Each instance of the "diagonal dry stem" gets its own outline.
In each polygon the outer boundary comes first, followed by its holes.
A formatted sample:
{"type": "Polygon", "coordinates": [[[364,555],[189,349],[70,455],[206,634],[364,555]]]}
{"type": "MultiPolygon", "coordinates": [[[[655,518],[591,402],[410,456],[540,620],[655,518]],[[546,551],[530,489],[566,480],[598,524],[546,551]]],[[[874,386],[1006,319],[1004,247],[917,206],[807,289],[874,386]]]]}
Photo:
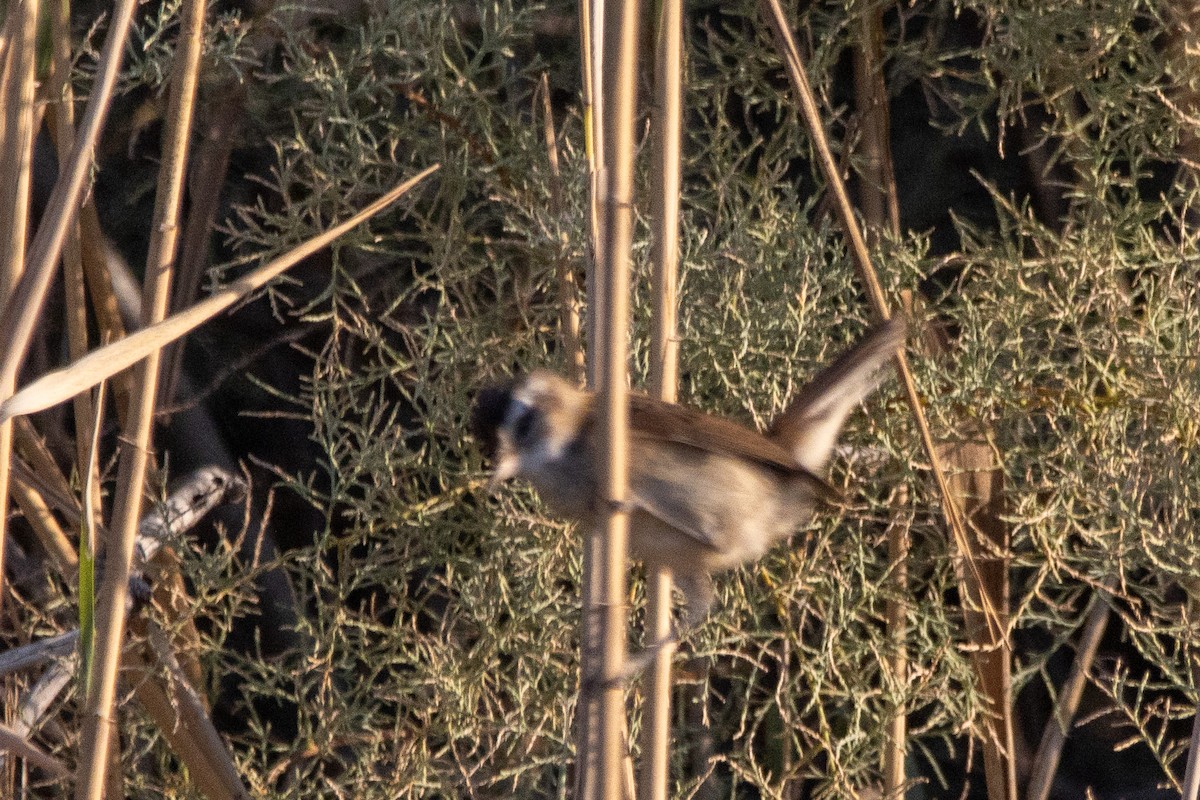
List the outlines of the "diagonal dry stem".
{"type": "Polygon", "coordinates": [[[204,300],[155,324],[142,329],[116,342],[101,347],[67,367],[47,374],[32,382],[0,406],[0,421],[26,415],[55,405],[131,366],[152,352],[185,335],[227,309],[252,292],[262,287],[300,261],[319,251],[348,231],[385,209],[440,167],[435,164],[400,184],[356,214],[247,275],[232,282],[204,300]]]}
{"type": "MultiPolygon", "coordinates": [[[[878,316],[886,320],[891,314],[843,182],[827,140],[818,108],[795,43],[778,0],[762,0],[764,11],[771,25],[790,80],[797,95],[802,114],[810,131],[822,171],[835,198],[835,208],[847,238],[849,250],[872,307],[878,316]]],[[[966,562],[968,571],[983,585],[963,519],[946,479],[939,455],[923,409],[922,402],[903,351],[896,354],[897,369],[942,500],[941,509],[959,551],[966,562]]],[[[1007,650],[1007,635],[990,600],[985,596],[970,599],[979,603],[994,634],[1003,640],[1007,650]]]]}

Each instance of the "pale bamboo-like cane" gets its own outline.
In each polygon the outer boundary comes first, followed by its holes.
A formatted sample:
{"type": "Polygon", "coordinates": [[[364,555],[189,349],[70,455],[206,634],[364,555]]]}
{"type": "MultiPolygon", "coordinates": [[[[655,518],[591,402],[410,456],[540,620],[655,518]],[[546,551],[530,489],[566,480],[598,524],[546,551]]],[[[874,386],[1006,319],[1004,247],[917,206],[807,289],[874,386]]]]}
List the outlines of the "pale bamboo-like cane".
{"type": "MultiPolygon", "coordinates": [[[[652,121],[654,192],[652,196],[653,252],[653,322],[651,331],[650,394],[669,402],[676,401],[678,368],[677,307],[682,95],[682,0],[661,0],[655,35],[655,85],[652,121]]],[[[665,568],[649,568],[647,575],[646,639],[651,647],[657,647],[654,660],[647,671],[641,742],[640,796],[642,800],[666,800],[669,762],[671,679],[671,659],[676,647],[659,645],[669,640],[671,633],[672,574],[665,568]]]]}
{"type": "Polygon", "coordinates": [[[626,657],[627,611],[626,589],[629,515],[626,508],[628,444],[628,401],[627,368],[633,185],[634,129],[640,5],[637,0],[603,3],[602,40],[605,59],[600,77],[604,115],[599,179],[601,214],[596,286],[602,288],[602,316],[597,320],[604,346],[603,359],[596,360],[603,441],[602,486],[607,506],[600,528],[591,535],[602,535],[601,563],[597,565],[603,576],[600,607],[602,624],[601,679],[598,719],[600,754],[599,796],[604,800],[618,800],[623,797],[626,728],[623,677],[626,657]]]}

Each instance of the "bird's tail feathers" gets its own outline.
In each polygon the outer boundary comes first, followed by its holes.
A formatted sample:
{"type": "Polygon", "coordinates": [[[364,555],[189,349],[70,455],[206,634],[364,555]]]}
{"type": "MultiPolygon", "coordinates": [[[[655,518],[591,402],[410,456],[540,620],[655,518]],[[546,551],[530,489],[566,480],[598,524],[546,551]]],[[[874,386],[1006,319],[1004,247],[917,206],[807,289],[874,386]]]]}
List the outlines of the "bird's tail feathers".
{"type": "Polygon", "coordinates": [[[777,418],[767,434],[790,451],[798,464],[817,474],[821,473],[830,456],[845,419],[854,406],[867,397],[883,378],[880,368],[902,347],[906,330],[906,319],[897,314],[876,327],[815,376],[801,391],[790,407],[777,418]]]}

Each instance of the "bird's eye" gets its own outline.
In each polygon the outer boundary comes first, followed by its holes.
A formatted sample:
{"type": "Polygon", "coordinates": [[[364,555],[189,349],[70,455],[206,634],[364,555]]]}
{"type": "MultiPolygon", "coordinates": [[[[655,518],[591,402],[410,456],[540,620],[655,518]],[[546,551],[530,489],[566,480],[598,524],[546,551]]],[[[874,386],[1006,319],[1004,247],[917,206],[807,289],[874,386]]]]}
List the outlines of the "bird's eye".
{"type": "Polygon", "coordinates": [[[515,422],[513,430],[515,439],[519,441],[526,439],[532,430],[535,419],[535,409],[529,408],[520,415],[515,422]]]}

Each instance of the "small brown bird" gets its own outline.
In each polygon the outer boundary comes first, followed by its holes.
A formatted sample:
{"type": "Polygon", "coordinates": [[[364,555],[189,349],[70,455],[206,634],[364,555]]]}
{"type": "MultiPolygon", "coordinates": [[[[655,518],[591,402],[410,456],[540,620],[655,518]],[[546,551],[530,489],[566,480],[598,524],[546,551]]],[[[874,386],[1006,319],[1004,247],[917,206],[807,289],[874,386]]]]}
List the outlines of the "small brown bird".
{"type": "MultiPolygon", "coordinates": [[[[713,600],[710,574],[759,558],[774,544],[810,521],[817,502],[838,495],[821,477],[847,414],[878,385],[880,368],[903,344],[906,322],[898,315],[878,326],[815,377],[764,434],[698,410],[636,394],[630,394],[629,463],[630,552],[636,559],[670,569],[688,604],[687,626],[701,622],[713,600]]],[[[491,488],[515,476],[528,480],[558,515],[592,524],[603,508],[599,480],[596,405],[594,396],[546,370],[536,370],[506,386],[481,390],[473,409],[472,428],[486,456],[495,462],[491,488]]]]}

